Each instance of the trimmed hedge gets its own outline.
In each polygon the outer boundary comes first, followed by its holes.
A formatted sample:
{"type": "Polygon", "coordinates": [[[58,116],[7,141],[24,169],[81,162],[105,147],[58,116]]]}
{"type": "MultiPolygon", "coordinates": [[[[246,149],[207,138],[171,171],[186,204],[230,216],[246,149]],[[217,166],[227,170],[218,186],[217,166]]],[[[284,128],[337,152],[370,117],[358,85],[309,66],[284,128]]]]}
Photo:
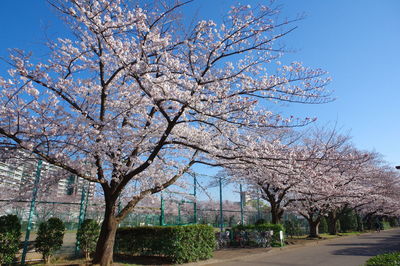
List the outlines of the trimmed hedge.
{"type": "Polygon", "coordinates": [[[400,252],[394,252],[392,253],[383,254],[370,258],[365,264],[365,266],[378,266],[376,265],[385,266],[399,266],[400,264],[400,252]]]}
{"type": "Polygon", "coordinates": [[[280,237],[279,232],[281,231],[285,232],[285,228],[281,224],[277,224],[263,223],[265,224],[249,225],[239,225],[233,228],[234,231],[241,231],[239,230],[250,231],[254,230],[261,231],[269,231],[273,230],[272,244],[270,245],[275,246],[280,246],[280,237]]]}
{"type": "Polygon", "coordinates": [[[189,225],[185,226],[161,226],[121,228],[117,230],[115,246],[115,253],[134,255],[161,256],[167,257],[177,263],[184,263],[211,258],[213,253],[216,242],[213,227],[205,225],[189,225]]]}

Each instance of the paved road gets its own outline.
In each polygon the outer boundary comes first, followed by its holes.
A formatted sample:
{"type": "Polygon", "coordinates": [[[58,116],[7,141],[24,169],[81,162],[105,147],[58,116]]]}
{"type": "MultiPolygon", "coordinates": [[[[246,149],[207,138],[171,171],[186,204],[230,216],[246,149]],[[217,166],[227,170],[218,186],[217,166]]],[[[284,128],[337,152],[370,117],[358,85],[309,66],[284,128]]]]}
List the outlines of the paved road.
{"type": "Polygon", "coordinates": [[[400,229],[383,231],[379,233],[367,234],[325,241],[321,241],[315,245],[306,246],[297,248],[277,250],[275,249],[271,252],[264,254],[259,254],[240,258],[225,262],[220,262],[207,265],[227,265],[231,266],[258,265],[284,266],[310,265],[314,266],[318,265],[329,266],[356,266],[363,265],[368,258],[383,253],[400,250],[400,229]]]}

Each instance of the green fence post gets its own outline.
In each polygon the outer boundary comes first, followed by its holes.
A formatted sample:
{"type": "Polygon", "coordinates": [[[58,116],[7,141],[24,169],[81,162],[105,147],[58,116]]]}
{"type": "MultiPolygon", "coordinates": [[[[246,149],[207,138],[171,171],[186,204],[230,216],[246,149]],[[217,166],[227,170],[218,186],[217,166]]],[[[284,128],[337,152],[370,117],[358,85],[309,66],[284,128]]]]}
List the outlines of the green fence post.
{"type": "Polygon", "coordinates": [[[181,222],[181,208],[182,202],[178,202],[178,223],[180,226],[181,222]]]}
{"type": "Polygon", "coordinates": [[[32,224],[32,219],[33,213],[35,209],[36,197],[37,197],[38,187],[40,180],[41,170],[42,164],[42,160],[39,159],[37,166],[35,179],[34,184],[33,193],[30,208],[29,214],[28,221],[25,238],[23,249],[23,252],[21,256],[21,264],[24,265],[25,263],[27,253],[28,249],[28,245],[29,241],[31,228],[32,224]]]}
{"type": "MultiPolygon", "coordinates": [[[[80,204],[79,218],[78,223],[78,230],[80,229],[81,225],[82,224],[85,217],[85,206],[84,206],[86,194],[85,188],[83,185],[82,190],[82,192],[80,204]]],[[[80,241],[76,240],[75,251],[75,255],[77,256],[79,252],[79,242],[80,241]]]]}
{"type": "Polygon", "coordinates": [[[243,197],[242,184],[240,184],[240,204],[241,220],[241,224],[244,225],[244,219],[243,204],[243,197]]]}
{"type": "Polygon", "coordinates": [[[161,194],[160,198],[161,203],[160,210],[161,208],[160,219],[160,226],[163,226],[165,224],[164,219],[165,218],[164,215],[164,204],[163,195],[161,191],[160,196],[161,194]]]}
{"type": "Polygon", "coordinates": [[[89,204],[90,190],[90,184],[89,182],[88,186],[86,198],[85,205],[84,216],[83,220],[87,219],[86,218],[88,205],[89,204]]]}
{"type": "Polygon", "coordinates": [[[223,229],[223,206],[222,199],[223,201],[222,196],[222,177],[219,178],[219,179],[220,201],[220,230],[222,233],[223,229]]]}
{"type": "Polygon", "coordinates": [[[194,210],[194,223],[197,224],[197,205],[196,200],[197,202],[196,198],[197,188],[197,179],[195,174],[194,176],[194,194],[193,192],[194,200],[194,204],[193,202],[194,210]]]}

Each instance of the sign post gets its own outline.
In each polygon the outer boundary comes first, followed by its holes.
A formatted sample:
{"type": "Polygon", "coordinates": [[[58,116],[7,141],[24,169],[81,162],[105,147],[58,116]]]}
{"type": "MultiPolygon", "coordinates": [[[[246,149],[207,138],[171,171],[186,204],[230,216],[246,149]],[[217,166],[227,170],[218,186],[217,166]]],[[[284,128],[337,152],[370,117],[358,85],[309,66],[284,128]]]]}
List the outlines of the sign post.
{"type": "Polygon", "coordinates": [[[283,235],[283,231],[280,231],[279,233],[281,245],[282,248],[283,246],[283,240],[284,236],[283,235]]]}

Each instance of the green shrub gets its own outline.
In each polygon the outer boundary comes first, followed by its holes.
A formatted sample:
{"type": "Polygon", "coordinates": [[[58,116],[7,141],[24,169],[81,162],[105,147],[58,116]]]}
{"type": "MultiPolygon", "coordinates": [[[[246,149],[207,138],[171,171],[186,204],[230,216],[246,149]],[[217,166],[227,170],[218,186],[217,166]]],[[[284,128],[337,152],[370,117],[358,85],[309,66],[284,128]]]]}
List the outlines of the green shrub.
{"type": "Polygon", "coordinates": [[[384,221],[384,222],[381,223],[381,229],[382,229],[386,230],[391,228],[391,226],[389,222],[384,221]]]}
{"type": "Polygon", "coordinates": [[[397,217],[389,217],[389,223],[390,227],[398,227],[399,225],[399,221],[397,217]]]}
{"type": "Polygon", "coordinates": [[[375,265],[384,266],[399,266],[400,264],[400,252],[396,252],[392,253],[383,254],[370,258],[365,264],[365,266],[371,266],[375,265]]]}
{"type": "Polygon", "coordinates": [[[216,242],[213,227],[205,225],[189,225],[187,226],[166,226],[118,228],[116,238],[116,253],[134,255],[165,256],[177,263],[182,263],[211,258],[216,242]]]}
{"type": "Polygon", "coordinates": [[[234,231],[242,231],[240,230],[246,231],[250,231],[254,230],[261,231],[273,231],[272,243],[270,244],[273,246],[279,246],[281,245],[279,233],[281,231],[285,232],[285,228],[281,224],[277,224],[263,223],[265,224],[249,225],[239,225],[233,228],[234,231]]]}
{"type": "Polygon", "coordinates": [[[300,235],[301,233],[301,223],[297,220],[285,220],[284,225],[285,231],[287,235],[287,236],[291,236],[291,237],[300,235]]]}
{"type": "Polygon", "coordinates": [[[261,218],[262,219],[258,219],[255,223],[255,225],[258,225],[267,223],[267,221],[266,220],[261,218]]]}
{"type": "Polygon", "coordinates": [[[10,264],[14,262],[15,256],[19,249],[19,246],[21,234],[21,225],[19,220],[16,215],[6,215],[0,217],[0,264],[10,264]]]}
{"type": "Polygon", "coordinates": [[[86,219],[81,225],[77,232],[77,239],[79,248],[81,249],[86,259],[89,260],[91,255],[95,250],[100,231],[100,227],[98,223],[95,221],[91,219],[86,219]]]}
{"type": "Polygon", "coordinates": [[[63,243],[63,238],[65,230],[65,227],[62,221],[58,218],[50,218],[48,221],[40,223],[35,244],[36,250],[42,254],[44,262],[47,264],[50,260],[51,256],[58,250],[60,249],[63,243]]]}
{"type": "Polygon", "coordinates": [[[327,219],[326,217],[322,217],[319,225],[319,233],[328,233],[328,226],[327,219]]]}
{"type": "Polygon", "coordinates": [[[340,224],[340,230],[341,232],[345,232],[356,231],[358,226],[357,219],[357,217],[355,211],[350,209],[346,209],[344,214],[340,216],[339,220],[340,224]]]}

